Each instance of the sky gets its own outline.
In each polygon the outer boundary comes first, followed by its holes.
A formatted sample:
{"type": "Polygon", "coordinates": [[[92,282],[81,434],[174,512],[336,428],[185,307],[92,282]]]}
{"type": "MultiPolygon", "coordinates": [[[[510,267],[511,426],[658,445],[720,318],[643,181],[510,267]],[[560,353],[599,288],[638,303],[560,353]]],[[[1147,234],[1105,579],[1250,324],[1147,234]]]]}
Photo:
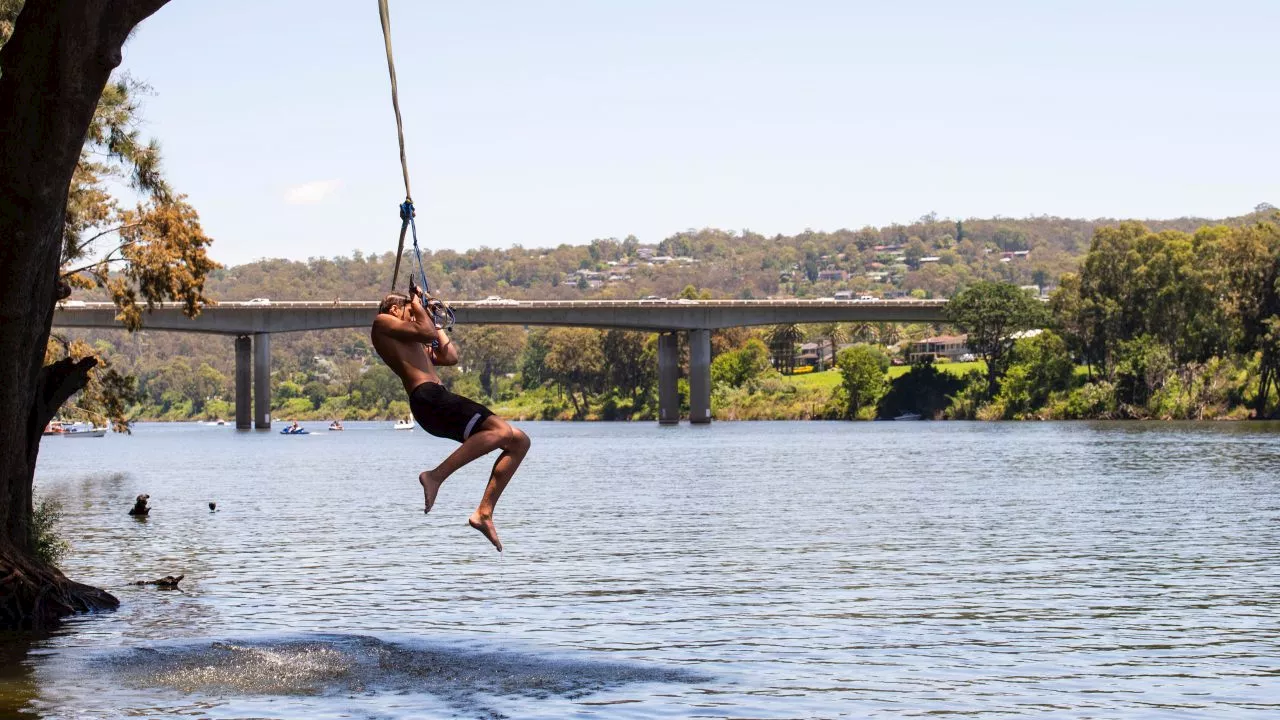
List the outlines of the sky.
{"type": "MultiPolygon", "coordinates": [[[[392,31],[413,193],[423,248],[544,247],[633,234],[648,243],[690,228],[714,227],[774,234],[909,222],[932,211],[942,217],[1222,217],[1244,214],[1263,201],[1280,205],[1280,95],[1275,88],[1274,29],[1280,25],[1280,3],[1269,0],[1054,1],[664,0],[391,0],[392,31]]],[[[290,259],[394,251],[399,225],[397,207],[404,197],[384,49],[375,0],[173,0],[136,30],[121,69],[153,88],[143,107],[143,132],[161,140],[169,179],[197,206],[219,261],[233,265],[271,256],[290,259]]]]}

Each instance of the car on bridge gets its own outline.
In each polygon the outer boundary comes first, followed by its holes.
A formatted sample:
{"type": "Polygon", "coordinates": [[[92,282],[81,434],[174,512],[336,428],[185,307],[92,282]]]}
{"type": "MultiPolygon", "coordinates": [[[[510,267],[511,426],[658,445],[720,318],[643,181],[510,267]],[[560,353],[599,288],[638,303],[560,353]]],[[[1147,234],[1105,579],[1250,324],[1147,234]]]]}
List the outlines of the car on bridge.
{"type": "Polygon", "coordinates": [[[512,299],[507,299],[500,296],[492,295],[476,302],[480,304],[518,305],[519,301],[512,299]]]}
{"type": "Polygon", "coordinates": [[[267,306],[271,305],[271,300],[268,298],[260,298],[252,298],[244,303],[247,305],[262,305],[267,306]]]}

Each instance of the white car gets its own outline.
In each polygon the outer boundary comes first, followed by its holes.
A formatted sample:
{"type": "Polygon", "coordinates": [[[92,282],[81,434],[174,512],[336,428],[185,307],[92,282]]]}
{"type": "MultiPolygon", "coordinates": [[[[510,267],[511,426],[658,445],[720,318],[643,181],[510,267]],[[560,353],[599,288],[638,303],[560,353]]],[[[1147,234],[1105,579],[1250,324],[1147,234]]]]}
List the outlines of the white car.
{"type": "Polygon", "coordinates": [[[81,300],[63,300],[58,303],[59,307],[66,308],[84,308],[87,304],[81,300]]]}
{"type": "Polygon", "coordinates": [[[879,300],[876,297],[868,295],[863,295],[858,298],[858,302],[873,302],[879,300]]]}
{"type": "Polygon", "coordinates": [[[245,302],[246,305],[271,305],[271,300],[268,298],[254,298],[245,302]]]}

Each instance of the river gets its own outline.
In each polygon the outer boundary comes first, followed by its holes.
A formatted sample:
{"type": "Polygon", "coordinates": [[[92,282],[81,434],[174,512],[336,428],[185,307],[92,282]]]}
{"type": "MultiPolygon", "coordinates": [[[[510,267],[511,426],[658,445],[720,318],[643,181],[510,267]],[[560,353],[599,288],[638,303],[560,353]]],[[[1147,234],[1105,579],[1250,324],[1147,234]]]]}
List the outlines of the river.
{"type": "Polygon", "coordinates": [[[109,589],[123,601],[118,611],[74,619],[47,638],[1,640],[0,716],[79,718],[190,716],[216,718],[626,717],[771,718],[899,717],[951,713],[972,717],[1119,718],[1274,718],[1280,709],[1280,426],[1258,424],[1064,423],[776,423],[663,428],[649,423],[524,423],[534,446],[495,514],[507,551],[501,556],[464,522],[480,496],[489,463],[465,468],[444,486],[432,515],[423,516],[416,473],[451,450],[451,443],[378,423],[350,423],[347,430],[292,437],[192,424],[143,424],[129,437],[45,439],[37,473],[37,493],[63,502],[63,531],[74,547],[62,565],[70,577],[109,589]],[[169,574],[186,574],[177,592],[130,584],[169,574]],[[144,522],[125,514],[139,493],[148,493],[154,509],[144,522]]]}

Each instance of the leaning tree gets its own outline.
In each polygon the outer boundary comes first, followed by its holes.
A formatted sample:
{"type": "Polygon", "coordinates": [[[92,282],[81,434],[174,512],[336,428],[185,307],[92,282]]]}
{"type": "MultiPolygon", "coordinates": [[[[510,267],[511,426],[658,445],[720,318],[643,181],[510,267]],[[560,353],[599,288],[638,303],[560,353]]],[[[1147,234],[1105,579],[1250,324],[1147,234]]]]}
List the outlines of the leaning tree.
{"type": "Polygon", "coordinates": [[[114,68],[121,62],[121,49],[134,27],[165,4],[168,0],[27,0],[12,24],[12,34],[0,51],[0,168],[0,348],[0,496],[0,628],[43,627],[70,613],[116,606],[117,600],[106,592],[71,581],[32,553],[32,484],[42,430],[66,400],[83,388],[97,359],[68,357],[46,365],[45,360],[55,304],[68,290],[61,280],[68,195],[98,103],[114,68]]]}

